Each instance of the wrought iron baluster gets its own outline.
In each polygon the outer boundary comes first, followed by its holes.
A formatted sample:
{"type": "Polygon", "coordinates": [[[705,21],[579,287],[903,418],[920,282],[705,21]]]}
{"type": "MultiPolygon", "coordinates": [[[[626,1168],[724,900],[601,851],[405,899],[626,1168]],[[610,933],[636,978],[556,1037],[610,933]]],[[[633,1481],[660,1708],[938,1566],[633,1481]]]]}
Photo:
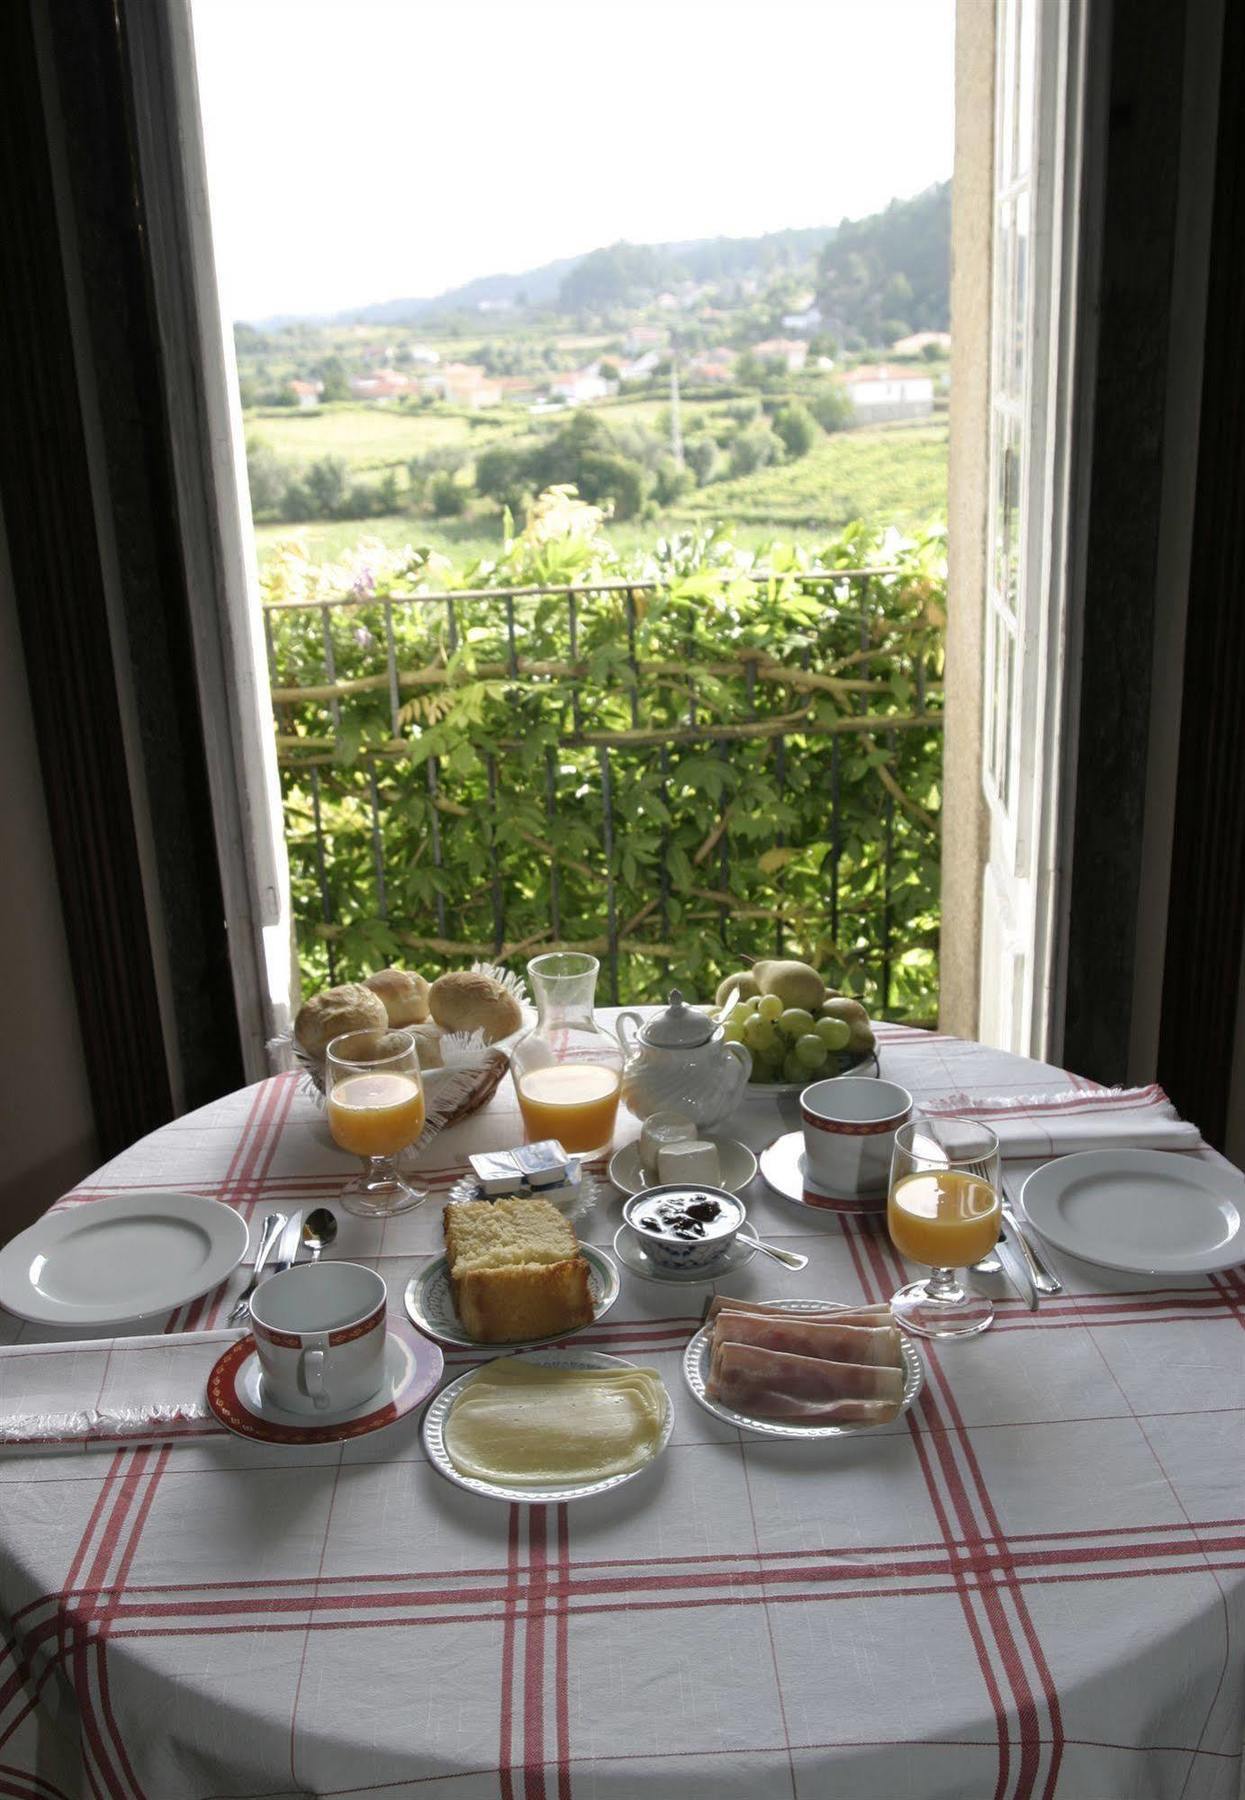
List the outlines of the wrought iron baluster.
{"type": "MultiPolygon", "coordinates": [[[[893,795],[887,790],[884,812],[884,844],[881,986],[881,1012],[884,1017],[889,1010],[891,995],[892,957],[892,889],[894,840],[895,804],[893,795]]],[[[888,750],[893,759],[896,739],[894,731],[887,734],[888,750]]]]}
{"type": "MultiPolygon", "coordinates": [[[[786,737],[785,733],[775,739],[775,773],[778,798],[781,806],[785,798],[786,776],[786,737]]],[[[781,959],[784,949],[784,922],[780,912],[775,924],[775,955],[781,959]]],[[[785,833],[780,824],[775,833],[775,847],[780,848],[785,847],[785,833]]],[[[781,882],[783,872],[780,868],[778,874],[781,882]]],[[[782,900],[779,896],[779,906],[781,910],[782,900]]]]}
{"type": "Polygon", "coordinates": [[[516,641],[516,629],[514,599],[512,595],[506,595],[506,606],[507,654],[508,671],[512,679],[518,679],[518,665],[516,641]]]}
{"type": "Polygon", "coordinates": [[[629,663],[632,679],[630,701],[631,724],[633,729],[639,727],[640,721],[639,698],[640,675],[636,649],[636,602],[634,590],[628,590],[626,597],[627,631],[629,655],[629,663]]]}
{"type": "MultiPolygon", "coordinates": [[[[335,687],[337,678],[334,650],[331,631],[330,608],[327,603],[321,608],[322,636],[326,681],[335,687]]],[[[335,733],[340,731],[341,720],[340,713],[340,703],[335,694],[329,703],[335,733]]]]}
{"type": "Polygon", "coordinates": [[[401,708],[400,689],[398,674],[396,643],[393,626],[393,612],[392,603],[386,599],[384,606],[387,663],[391,716],[392,734],[395,739],[400,736],[401,729],[399,716],[401,708]]]}
{"type": "Polygon", "coordinates": [[[486,759],[487,787],[491,818],[490,847],[491,889],[493,916],[494,954],[500,955],[505,936],[504,898],[497,841],[498,819],[497,795],[498,791],[496,757],[490,753],[486,759]]]}
{"type": "MultiPolygon", "coordinates": [[[[568,626],[569,660],[573,666],[578,663],[578,614],[575,594],[571,592],[568,596],[568,626]]],[[[580,677],[577,671],[572,677],[571,699],[573,731],[577,734],[582,730],[582,721],[580,705],[580,677]]]]}
{"type": "Polygon", "coordinates": [[[456,610],[453,597],[447,596],[445,603],[447,625],[448,645],[451,656],[456,652],[459,642],[459,637],[456,610]]]}
{"type": "Polygon", "coordinates": [[[603,815],[603,847],[606,869],[607,932],[610,1004],[619,1005],[618,972],[618,945],[616,899],[614,873],[614,826],[611,764],[608,746],[599,746],[603,815]]]}
{"type": "MultiPolygon", "coordinates": [[[[333,923],[333,911],[330,891],[328,883],[323,834],[319,767],[313,764],[310,770],[314,834],[315,860],[323,923],[330,928],[333,923]]],[[[336,981],[336,958],[333,937],[326,935],[325,941],[330,984],[336,981]]]]}
{"type": "MultiPolygon", "coordinates": [[[[443,870],[443,853],[440,817],[438,805],[439,785],[437,757],[429,757],[425,763],[427,789],[429,797],[429,817],[434,869],[439,873],[443,870]]],[[[446,934],[446,908],[444,895],[439,880],[436,885],[434,902],[439,936],[444,938],[446,934]]]]}
{"type": "MultiPolygon", "coordinates": [[[[731,802],[729,783],[724,787],[719,816],[722,828],[719,844],[719,887],[724,894],[730,891],[729,811],[731,802]]],[[[731,914],[730,904],[722,901],[719,905],[719,935],[724,948],[730,948],[728,925],[731,914]]],[[[718,758],[730,769],[731,765],[731,753],[728,740],[718,740],[718,758]]],[[[745,747],[740,745],[741,753],[745,753],[745,747]]]]}
{"type": "Polygon", "coordinates": [[[839,901],[841,846],[841,788],[840,741],[837,735],[832,738],[831,755],[831,935],[837,950],[839,944],[839,901]]]}
{"type": "Polygon", "coordinates": [[[375,757],[369,757],[369,782],[372,842],[376,882],[378,915],[382,921],[387,921],[388,911],[384,869],[383,845],[380,821],[380,800],[375,757]]]}
{"type": "MultiPolygon", "coordinates": [[[[659,913],[663,943],[669,939],[669,906],[670,890],[669,857],[671,843],[669,822],[664,822],[661,829],[659,881],[659,913]]],[[[662,745],[659,751],[658,762],[660,777],[660,794],[667,821],[670,815],[670,793],[669,789],[670,757],[668,746],[662,745]]]]}
{"type": "Polygon", "coordinates": [[[557,808],[556,801],[557,755],[553,746],[546,746],[546,814],[553,851],[549,861],[549,896],[550,924],[554,941],[559,941],[561,937],[559,872],[558,866],[556,826],[557,808]]]}

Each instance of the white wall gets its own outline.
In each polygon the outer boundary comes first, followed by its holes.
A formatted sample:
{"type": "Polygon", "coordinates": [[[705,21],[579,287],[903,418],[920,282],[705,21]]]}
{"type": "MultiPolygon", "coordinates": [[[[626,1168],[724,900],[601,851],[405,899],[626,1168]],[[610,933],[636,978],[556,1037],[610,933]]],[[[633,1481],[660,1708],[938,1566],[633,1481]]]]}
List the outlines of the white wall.
{"type": "Polygon", "coordinates": [[[6,542],[0,520],[0,966],[3,973],[0,1052],[0,1242],[6,1241],[92,1168],[97,1159],[92,1112],[54,867],[6,542]]]}

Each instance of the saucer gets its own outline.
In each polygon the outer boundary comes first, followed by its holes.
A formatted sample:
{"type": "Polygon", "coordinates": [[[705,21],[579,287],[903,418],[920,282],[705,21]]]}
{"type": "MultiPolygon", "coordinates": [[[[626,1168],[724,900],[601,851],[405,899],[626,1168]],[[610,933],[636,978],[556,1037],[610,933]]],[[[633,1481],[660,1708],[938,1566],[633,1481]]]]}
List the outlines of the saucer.
{"type": "MultiPolygon", "coordinates": [[[[739,1193],[757,1173],[757,1158],[744,1143],[706,1133],[702,1141],[713,1144],[718,1149],[722,1178],[714,1184],[732,1193],[739,1193]]],[[[659,1177],[649,1178],[641,1163],[638,1138],[615,1153],[608,1166],[609,1180],[626,1195],[633,1195],[648,1187],[659,1185],[659,1177]]]]}
{"type": "Polygon", "coordinates": [[[292,1412],[274,1405],[264,1396],[262,1375],[253,1337],[245,1336],[232,1345],[215,1363],[208,1378],[207,1403],[218,1421],[236,1435],[270,1444],[309,1445],[338,1443],[382,1429],[413,1412],[434,1389],[444,1369],[441,1349],[399,1317],[389,1319],[386,1336],[384,1380],[378,1392],[353,1408],[323,1416],[292,1412]]]}
{"type": "Polygon", "coordinates": [[[885,1214],[887,1201],[886,1190],[871,1196],[836,1196],[826,1191],[807,1173],[803,1134],[798,1130],[783,1135],[760,1154],[760,1170],[766,1182],[782,1198],[804,1209],[854,1216],[885,1214]]]}
{"type": "Polygon", "coordinates": [[[615,1234],[613,1249],[620,1262],[635,1275],[649,1280],[680,1285],[704,1284],[726,1276],[745,1266],[756,1253],[756,1236],[750,1224],[745,1223],[730,1246],[717,1261],[708,1266],[682,1271],[661,1269],[653,1262],[629,1225],[623,1223],[615,1234]]]}
{"type": "MultiPolygon", "coordinates": [[[[409,1318],[424,1333],[443,1345],[476,1349],[484,1348],[496,1353],[550,1343],[558,1339],[575,1335],[586,1328],[582,1325],[536,1338],[483,1345],[464,1330],[455,1305],[446,1256],[439,1255],[409,1281],[404,1293],[404,1305],[409,1318]]],[[[580,1250],[589,1267],[588,1282],[593,1305],[593,1323],[598,1322],[610,1309],[618,1298],[621,1284],[617,1269],[606,1254],[595,1246],[580,1244],[580,1250]]]]}

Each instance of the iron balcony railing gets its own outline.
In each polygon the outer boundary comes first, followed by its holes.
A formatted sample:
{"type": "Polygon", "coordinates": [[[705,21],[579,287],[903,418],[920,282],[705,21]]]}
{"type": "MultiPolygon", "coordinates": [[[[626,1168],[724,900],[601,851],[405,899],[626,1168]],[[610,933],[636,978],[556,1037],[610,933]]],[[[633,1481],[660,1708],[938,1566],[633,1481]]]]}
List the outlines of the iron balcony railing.
{"type": "Polygon", "coordinates": [[[586,584],[268,599],[263,609],[301,954],[311,980],[350,978],[397,948],[429,959],[521,958],[556,942],[602,955],[609,1000],[650,998],[674,971],[704,990],[743,954],[810,954],[864,990],[881,1010],[928,1014],[936,982],[937,814],[941,744],[941,584],[899,565],[764,577],[658,583],[615,580],[586,584]]]}

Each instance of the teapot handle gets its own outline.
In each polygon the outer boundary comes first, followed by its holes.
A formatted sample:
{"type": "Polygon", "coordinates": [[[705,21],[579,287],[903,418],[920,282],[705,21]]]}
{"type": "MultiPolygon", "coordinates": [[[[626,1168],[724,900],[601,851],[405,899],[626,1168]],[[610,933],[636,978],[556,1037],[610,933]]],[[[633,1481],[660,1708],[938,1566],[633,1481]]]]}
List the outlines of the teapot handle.
{"type": "Polygon", "coordinates": [[[639,1014],[633,1011],[626,1011],[619,1014],[615,1020],[615,1028],[616,1034],[625,1052],[630,1055],[634,1053],[636,1046],[635,1037],[629,1038],[625,1026],[630,1025],[634,1033],[638,1034],[643,1022],[639,1014]]]}
{"type": "Polygon", "coordinates": [[[741,1072],[732,1095],[732,1105],[740,1098],[750,1078],[752,1066],[751,1054],[744,1045],[736,1041],[726,1041],[721,1048],[738,1063],[741,1072]]]}

